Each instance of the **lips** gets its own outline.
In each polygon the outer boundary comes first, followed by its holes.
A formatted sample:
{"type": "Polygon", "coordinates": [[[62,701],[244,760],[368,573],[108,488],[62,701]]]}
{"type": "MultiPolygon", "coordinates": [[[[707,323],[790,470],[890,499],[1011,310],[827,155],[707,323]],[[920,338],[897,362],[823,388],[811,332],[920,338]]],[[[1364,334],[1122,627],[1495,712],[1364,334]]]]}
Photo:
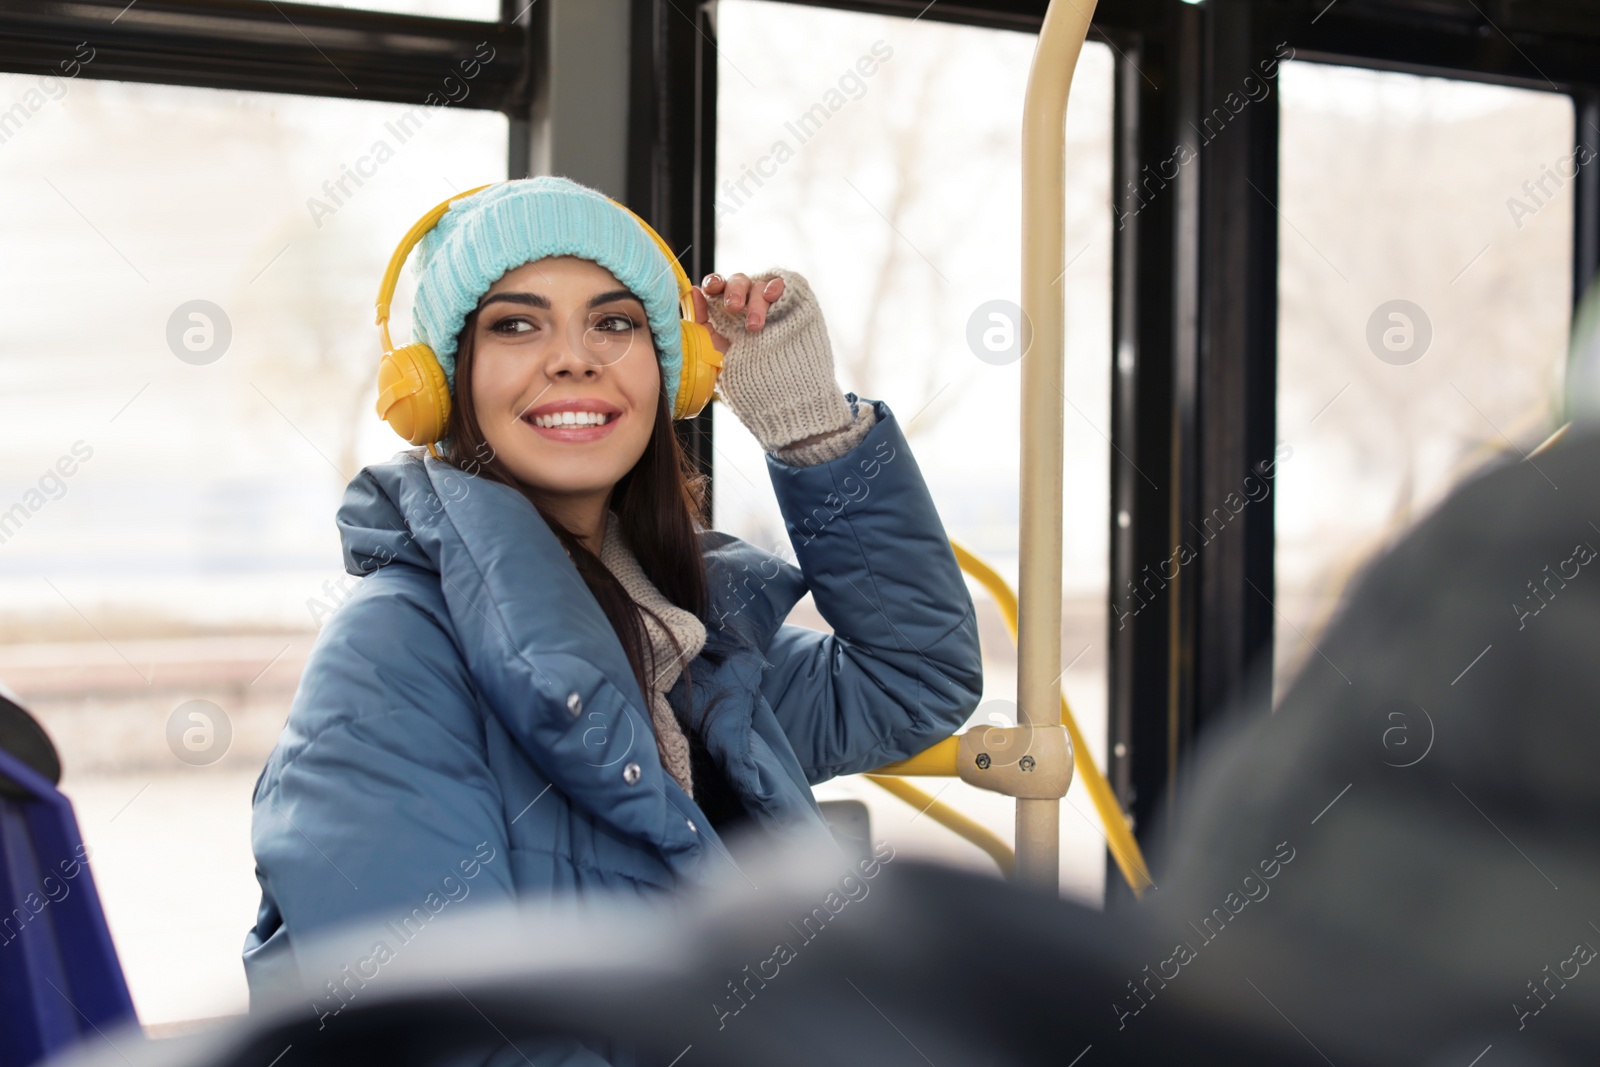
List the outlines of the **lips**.
{"type": "Polygon", "coordinates": [[[615,405],[597,398],[570,398],[550,402],[530,409],[521,416],[522,421],[546,439],[574,442],[592,441],[608,435],[624,413],[615,405]]]}

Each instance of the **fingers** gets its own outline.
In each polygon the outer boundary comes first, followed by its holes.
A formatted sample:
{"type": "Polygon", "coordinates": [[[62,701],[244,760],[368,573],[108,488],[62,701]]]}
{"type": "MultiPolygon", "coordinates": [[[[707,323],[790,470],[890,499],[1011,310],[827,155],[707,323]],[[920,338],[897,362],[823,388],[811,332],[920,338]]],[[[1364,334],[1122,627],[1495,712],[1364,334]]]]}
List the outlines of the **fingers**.
{"type": "Polygon", "coordinates": [[[744,273],[736,273],[725,279],[720,275],[714,273],[706,276],[702,286],[704,294],[723,296],[727,308],[731,311],[747,310],[745,325],[747,330],[759,330],[764,326],[768,310],[782,295],[784,284],[782,278],[773,278],[758,286],[744,273]]]}
{"type": "Polygon", "coordinates": [[[691,287],[691,299],[695,322],[707,326],[710,332],[714,347],[717,351],[725,354],[730,346],[730,342],[709,323],[709,301],[704,291],[698,287],[691,287]]]}

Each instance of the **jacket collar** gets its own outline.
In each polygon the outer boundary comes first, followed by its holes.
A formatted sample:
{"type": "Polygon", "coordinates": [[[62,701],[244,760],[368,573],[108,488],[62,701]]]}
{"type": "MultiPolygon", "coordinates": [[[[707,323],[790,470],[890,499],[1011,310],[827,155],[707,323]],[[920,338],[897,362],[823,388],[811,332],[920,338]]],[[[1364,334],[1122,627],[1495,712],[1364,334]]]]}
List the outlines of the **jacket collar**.
{"type": "MultiPolygon", "coordinates": [[[[616,633],[556,537],[526,498],[509,486],[467,474],[418,450],[366,468],[351,482],[337,516],[347,571],[360,576],[397,563],[436,573],[467,668],[495,714],[544,774],[568,797],[624,835],[649,839],[681,871],[717,837],[700,810],[659,763],[648,708],[616,633]],[[624,785],[621,769],[629,760],[641,764],[641,778],[635,786],[624,785]],[[569,713],[569,692],[580,692],[582,715],[569,713]],[[596,737],[612,748],[596,751],[596,737]]],[[[805,588],[798,569],[734,537],[708,530],[701,535],[712,602],[703,657],[691,666],[697,686],[716,673],[746,694],[714,719],[706,747],[753,788],[756,776],[748,755],[751,694],[766,663],[759,653],[805,588]],[[706,651],[724,660],[729,672],[701,669],[706,651]]],[[[681,677],[668,701],[681,708],[681,677]]]]}

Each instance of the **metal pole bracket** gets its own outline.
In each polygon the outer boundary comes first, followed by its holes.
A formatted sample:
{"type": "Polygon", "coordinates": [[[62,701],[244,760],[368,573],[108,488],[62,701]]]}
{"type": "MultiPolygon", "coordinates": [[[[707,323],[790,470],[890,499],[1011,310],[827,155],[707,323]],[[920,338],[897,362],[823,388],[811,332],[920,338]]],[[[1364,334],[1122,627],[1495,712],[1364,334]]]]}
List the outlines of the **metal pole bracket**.
{"type": "Polygon", "coordinates": [[[962,780],[974,786],[1013,797],[1028,799],[1059,799],[1067,794],[1073,775],[1073,748],[1065,726],[1060,724],[1039,726],[1025,724],[1016,726],[981,726],[970,729],[958,736],[957,773],[962,780]]]}

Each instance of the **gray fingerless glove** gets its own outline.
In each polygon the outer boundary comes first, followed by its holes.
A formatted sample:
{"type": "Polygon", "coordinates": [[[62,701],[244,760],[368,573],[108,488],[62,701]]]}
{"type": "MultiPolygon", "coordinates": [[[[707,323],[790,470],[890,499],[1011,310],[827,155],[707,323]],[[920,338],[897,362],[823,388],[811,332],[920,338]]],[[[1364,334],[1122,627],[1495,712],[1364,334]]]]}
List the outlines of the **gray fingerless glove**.
{"type": "Polygon", "coordinates": [[[710,325],[730,342],[716,393],[767,450],[789,465],[808,466],[842,456],[860,442],[877,421],[871,404],[854,408],[835,381],[833,357],[822,312],[805,278],[797,272],[774,268],[752,277],[752,292],[774,278],[784,279],[784,292],[769,309],[763,329],[746,333],[747,306],[735,313],[726,307],[725,296],[708,297],[710,325]]]}

